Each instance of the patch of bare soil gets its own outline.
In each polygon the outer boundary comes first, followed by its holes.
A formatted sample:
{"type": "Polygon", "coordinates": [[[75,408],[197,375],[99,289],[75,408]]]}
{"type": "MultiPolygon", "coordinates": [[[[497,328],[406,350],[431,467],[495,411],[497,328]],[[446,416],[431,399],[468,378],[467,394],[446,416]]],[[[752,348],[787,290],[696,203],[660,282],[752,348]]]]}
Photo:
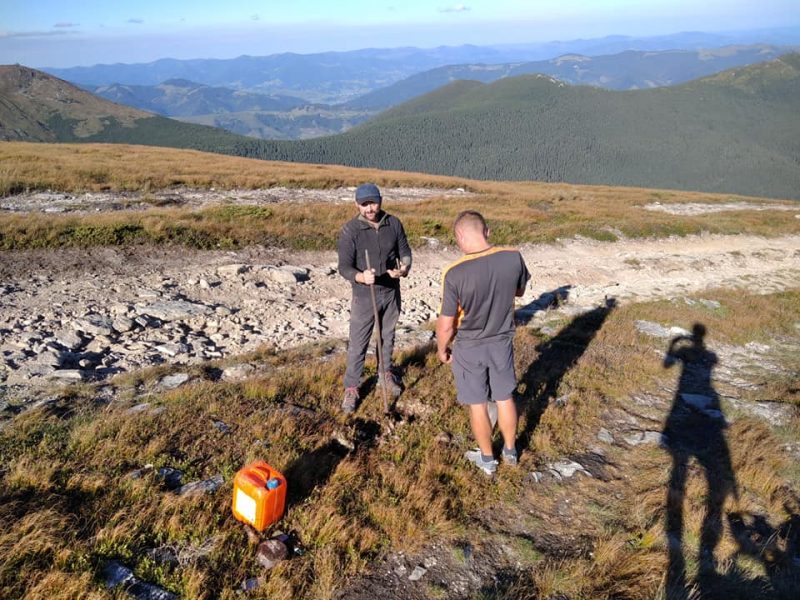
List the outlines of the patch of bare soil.
{"type": "MultiPolygon", "coordinates": [[[[256,205],[305,202],[343,204],[352,203],[355,188],[320,189],[273,187],[261,189],[207,190],[181,189],[161,190],[150,192],[94,192],[76,193],[37,191],[0,198],[0,211],[20,212],[71,213],[102,212],[125,210],[144,210],[161,207],[172,207],[201,208],[215,204],[256,205]]],[[[402,188],[385,188],[381,191],[388,202],[399,203],[420,201],[434,197],[469,197],[471,193],[459,188],[454,190],[406,187],[402,188]]]]}
{"type": "Polygon", "coordinates": [[[647,210],[676,215],[697,215],[721,212],[740,211],[744,210],[753,211],[778,211],[795,212],[795,218],[800,218],[800,207],[796,203],[763,203],[759,204],[748,202],[706,203],[685,203],[663,204],[659,202],[654,202],[643,207],[647,210]]]}

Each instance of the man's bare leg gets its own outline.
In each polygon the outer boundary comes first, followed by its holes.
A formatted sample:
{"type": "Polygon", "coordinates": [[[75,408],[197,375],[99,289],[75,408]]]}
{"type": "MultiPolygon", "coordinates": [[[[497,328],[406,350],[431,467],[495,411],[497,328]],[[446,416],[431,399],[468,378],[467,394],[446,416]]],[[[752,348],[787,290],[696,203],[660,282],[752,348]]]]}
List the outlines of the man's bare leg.
{"type": "Polygon", "coordinates": [[[516,450],[516,436],[518,420],[517,412],[515,402],[510,398],[508,399],[496,402],[498,409],[498,423],[500,431],[504,440],[504,444],[507,451],[516,450]]]}
{"type": "Polygon", "coordinates": [[[472,430],[481,452],[484,456],[492,456],[491,436],[492,432],[492,426],[489,417],[486,403],[469,405],[470,421],[472,430]]]}

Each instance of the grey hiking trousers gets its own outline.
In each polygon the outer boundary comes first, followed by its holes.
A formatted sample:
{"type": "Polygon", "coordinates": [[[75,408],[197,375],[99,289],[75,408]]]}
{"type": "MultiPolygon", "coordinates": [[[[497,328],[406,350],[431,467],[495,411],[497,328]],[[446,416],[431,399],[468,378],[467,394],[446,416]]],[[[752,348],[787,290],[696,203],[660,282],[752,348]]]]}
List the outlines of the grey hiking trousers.
{"type": "MultiPolygon", "coordinates": [[[[358,290],[359,293],[353,293],[351,301],[351,310],[346,372],[344,379],[344,388],[360,386],[366,354],[373,331],[374,321],[374,315],[371,296],[363,290],[358,290]]],[[[399,288],[391,289],[376,286],[376,301],[381,327],[383,346],[383,364],[386,371],[390,368],[395,339],[395,330],[399,317],[401,304],[399,288]]]]}

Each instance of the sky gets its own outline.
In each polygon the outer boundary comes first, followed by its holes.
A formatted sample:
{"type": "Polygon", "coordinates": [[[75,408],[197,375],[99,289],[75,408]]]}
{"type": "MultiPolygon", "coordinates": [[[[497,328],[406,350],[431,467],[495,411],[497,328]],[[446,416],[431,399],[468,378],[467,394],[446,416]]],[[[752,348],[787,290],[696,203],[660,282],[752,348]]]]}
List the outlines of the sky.
{"type": "Polygon", "coordinates": [[[333,50],[343,51],[371,47],[383,48],[405,46],[430,47],[467,44],[529,43],[620,35],[645,36],[688,31],[712,32],[800,25],[800,0],[523,0],[466,0],[462,2],[410,0],[193,0],[0,0],[0,64],[20,63],[32,67],[67,67],[100,64],[149,62],[162,58],[231,58],[242,55],[262,56],[284,52],[310,53],[333,50]]]}

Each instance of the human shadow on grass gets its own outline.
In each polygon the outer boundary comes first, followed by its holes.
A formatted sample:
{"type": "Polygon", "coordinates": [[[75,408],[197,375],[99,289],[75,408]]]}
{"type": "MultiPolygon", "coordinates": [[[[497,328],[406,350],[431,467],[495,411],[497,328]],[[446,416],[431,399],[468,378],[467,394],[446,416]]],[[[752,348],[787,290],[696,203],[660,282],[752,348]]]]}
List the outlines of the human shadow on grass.
{"type": "Polygon", "coordinates": [[[692,461],[696,461],[702,469],[707,485],[707,490],[697,558],[699,569],[696,583],[702,597],[715,597],[720,584],[714,553],[723,533],[722,519],[724,503],[729,496],[738,497],[738,491],[725,433],[727,425],[717,393],[712,382],[712,373],[718,362],[718,356],[705,346],[706,327],[695,322],[691,335],[680,335],[671,340],[664,357],[663,366],[667,368],[680,364],[681,370],[674,400],[663,431],[663,441],[672,457],[672,466],[666,500],[666,530],[669,562],[666,581],[668,598],[677,599],[690,599],[692,587],[687,580],[686,558],[683,551],[685,494],[692,461]]]}
{"type": "Polygon", "coordinates": [[[335,440],[331,440],[312,451],[299,457],[288,466],[283,473],[288,483],[287,494],[287,507],[300,504],[307,499],[316,488],[325,485],[341,460],[348,454],[349,450],[339,442],[335,440]]]}
{"type": "Polygon", "coordinates": [[[765,515],[742,512],[727,513],[728,526],[737,546],[736,552],[717,569],[703,568],[702,560],[695,585],[690,584],[691,590],[668,588],[666,597],[670,600],[702,598],[702,600],[796,600],[800,595],[800,516],[795,502],[795,509],[785,506],[787,518],[777,526],[773,526],[765,515]]]}
{"type": "Polygon", "coordinates": [[[515,310],[514,319],[517,325],[527,325],[537,313],[552,308],[556,308],[567,300],[572,286],[570,285],[564,285],[550,291],[542,293],[538,298],[523,306],[515,310]]]}
{"type": "Polygon", "coordinates": [[[551,401],[555,400],[562,379],[581,357],[616,306],[616,300],[610,297],[600,306],[576,317],[554,337],[539,344],[536,349],[539,354],[535,361],[530,364],[520,379],[523,390],[516,398],[520,414],[525,415],[525,426],[518,438],[518,448],[527,448],[543,413],[551,401]]]}
{"type": "Polygon", "coordinates": [[[336,439],[332,439],[310,452],[299,457],[288,466],[283,473],[288,483],[287,502],[288,507],[300,504],[308,498],[316,488],[326,484],[338,465],[348,454],[368,449],[374,446],[381,431],[380,425],[374,421],[356,418],[351,423],[350,439],[344,443],[336,439]]]}
{"type": "Polygon", "coordinates": [[[734,568],[724,575],[722,583],[730,592],[727,597],[732,598],[736,597],[735,592],[739,590],[739,597],[785,600],[794,599],[800,597],[800,515],[796,512],[800,504],[795,497],[794,507],[784,504],[787,518],[777,526],[772,526],[765,515],[734,512],[727,515],[728,524],[738,546],[734,561],[739,556],[745,556],[759,563],[763,567],[768,582],[760,578],[748,580],[750,589],[747,596],[741,593],[741,589],[748,589],[739,582],[741,578],[734,568]]]}

